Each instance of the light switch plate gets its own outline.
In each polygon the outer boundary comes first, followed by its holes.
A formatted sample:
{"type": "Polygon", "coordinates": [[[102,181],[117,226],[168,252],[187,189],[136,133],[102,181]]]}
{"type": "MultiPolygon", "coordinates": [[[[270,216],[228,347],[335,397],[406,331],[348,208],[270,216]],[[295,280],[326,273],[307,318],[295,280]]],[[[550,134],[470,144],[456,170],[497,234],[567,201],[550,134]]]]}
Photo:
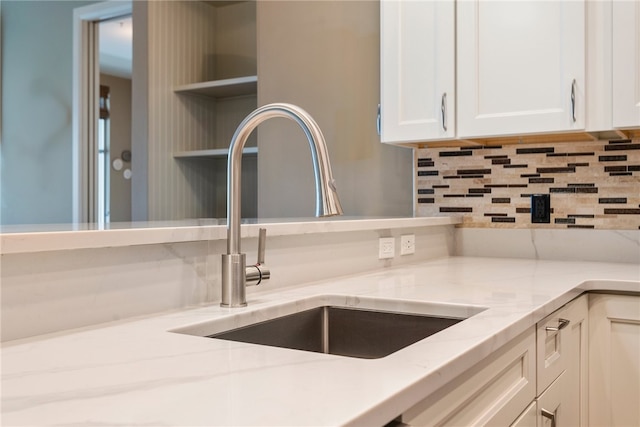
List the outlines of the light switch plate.
{"type": "Polygon", "coordinates": [[[395,239],[392,237],[388,238],[379,238],[379,259],[387,259],[395,257],[395,239]]]}

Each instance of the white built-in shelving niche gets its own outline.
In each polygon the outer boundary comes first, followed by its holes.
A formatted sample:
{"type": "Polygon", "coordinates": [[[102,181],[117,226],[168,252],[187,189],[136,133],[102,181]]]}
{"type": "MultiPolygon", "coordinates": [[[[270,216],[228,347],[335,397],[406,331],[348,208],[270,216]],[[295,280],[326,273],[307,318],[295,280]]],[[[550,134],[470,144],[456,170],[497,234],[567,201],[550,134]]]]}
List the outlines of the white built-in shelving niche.
{"type": "MultiPolygon", "coordinates": [[[[202,80],[184,81],[172,88],[175,97],[202,98],[196,102],[214,111],[209,120],[215,120],[203,127],[208,134],[196,141],[181,141],[171,154],[174,160],[180,163],[187,176],[196,177],[191,184],[195,188],[205,188],[203,198],[209,198],[211,194],[215,194],[215,207],[212,216],[224,216],[226,185],[225,177],[226,169],[223,164],[228,156],[228,147],[236,128],[247,115],[256,108],[258,95],[257,56],[256,1],[211,1],[201,0],[206,4],[213,7],[211,26],[212,33],[207,35],[209,41],[214,41],[214,50],[203,50],[202,57],[204,62],[209,68],[203,67],[203,73],[199,76],[202,80]],[[207,170],[207,184],[202,186],[199,180],[203,173],[187,173],[192,170],[203,170],[207,170]]],[[[243,188],[242,215],[248,217],[257,217],[257,133],[253,132],[243,150],[243,188]]]]}

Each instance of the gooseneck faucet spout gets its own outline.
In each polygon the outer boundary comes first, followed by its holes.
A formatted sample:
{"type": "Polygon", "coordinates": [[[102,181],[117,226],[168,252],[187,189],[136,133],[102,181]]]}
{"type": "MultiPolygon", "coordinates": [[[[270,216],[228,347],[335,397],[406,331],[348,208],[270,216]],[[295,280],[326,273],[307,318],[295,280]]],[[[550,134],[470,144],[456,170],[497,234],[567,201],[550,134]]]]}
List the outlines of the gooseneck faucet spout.
{"type": "MultiPolygon", "coordinates": [[[[301,127],[309,142],[314,170],[316,195],[316,216],[330,216],[343,214],[337,194],[324,138],[317,124],[307,112],[292,104],[276,103],[263,106],[250,113],[240,124],[232,138],[229,148],[227,178],[227,253],[222,256],[222,294],[221,307],[242,307],[247,305],[246,300],[247,271],[245,254],[241,253],[241,166],[243,149],[250,134],[261,123],[271,118],[278,117],[288,118],[296,122],[301,127]]],[[[258,263],[255,267],[261,279],[268,278],[269,273],[267,269],[264,275],[258,263]]]]}

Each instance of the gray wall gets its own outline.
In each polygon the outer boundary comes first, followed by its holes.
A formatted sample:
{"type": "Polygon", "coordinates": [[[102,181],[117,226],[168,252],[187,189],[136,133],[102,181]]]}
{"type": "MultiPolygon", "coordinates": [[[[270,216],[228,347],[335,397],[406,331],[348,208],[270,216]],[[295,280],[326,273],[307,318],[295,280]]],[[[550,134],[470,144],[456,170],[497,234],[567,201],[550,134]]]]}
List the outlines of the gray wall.
{"type": "MultiPolygon", "coordinates": [[[[379,1],[316,1],[294,2],[258,2],[258,103],[285,102],[296,104],[309,112],[318,123],[326,138],[339,193],[346,215],[393,216],[412,214],[412,150],[380,144],[375,123],[379,94],[379,1]]],[[[258,212],[260,217],[299,217],[313,216],[315,199],[310,154],[307,142],[297,124],[283,119],[265,122],[258,129],[259,156],[258,161],[258,212]]]]}
{"type": "Polygon", "coordinates": [[[72,9],[94,2],[72,1],[10,1],[2,1],[2,121],[0,177],[0,196],[1,201],[0,222],[4,224],[33,223],[69,223],[72,219],[72,137],[71,133],[72,61],[72,9]]]}

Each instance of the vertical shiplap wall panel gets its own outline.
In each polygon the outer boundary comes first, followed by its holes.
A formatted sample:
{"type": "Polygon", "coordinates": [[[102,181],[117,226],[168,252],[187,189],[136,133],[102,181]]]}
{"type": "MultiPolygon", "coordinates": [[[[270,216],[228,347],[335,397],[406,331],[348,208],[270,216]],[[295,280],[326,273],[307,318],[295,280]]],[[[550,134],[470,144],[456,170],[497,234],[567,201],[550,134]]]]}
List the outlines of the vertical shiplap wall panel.
{"type": "Polygon", "coordinates": [[[189,1],[155,1],[148,4],[149,22],[149,138],[148,145],[149,189],[149,220],[160,220],[205,217],[212,216],[215,206],[215,186],[213,165],[180,163],[173,158],[173,152],[213,148],[216,123],[215,100],[186,95],[177,95],[172,91],[176,86],[215,79],[212,57],[215,58],[215,21],[216,9],[201,2],[189,1]]]}

